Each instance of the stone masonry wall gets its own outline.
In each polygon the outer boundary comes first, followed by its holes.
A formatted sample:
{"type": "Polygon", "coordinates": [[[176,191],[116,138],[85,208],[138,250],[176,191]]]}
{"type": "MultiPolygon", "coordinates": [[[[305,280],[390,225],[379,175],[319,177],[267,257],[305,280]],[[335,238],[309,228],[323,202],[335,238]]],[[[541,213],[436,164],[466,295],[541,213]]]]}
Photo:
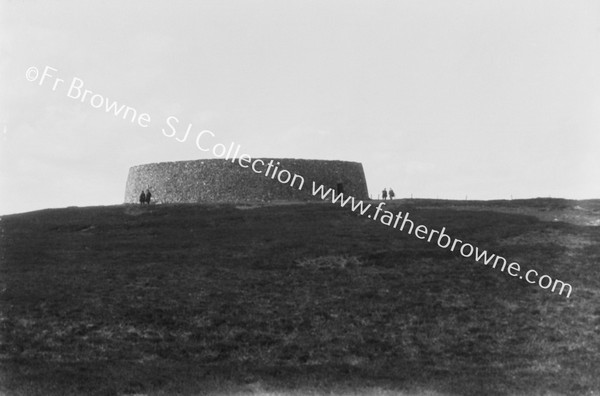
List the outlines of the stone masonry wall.
{"type": "MultiPolygon", "coordinates": [[[[135,166],[130,168],[125,191],[125,203],[137,203],[142,190],[150,189],[153,203],[236,202],[266,202],[276,200],[300,201],[305,200],[320,200],[312,195],[312,182],[336,189],[342,186],[344,194],[360,199],[368,199],[368,192],[362,164],[356,162],[294,159],[280,159],[260,158],[266,165],[271,159],[275,165],[279,162],[277,176],[284,168],[293,175],[298,174],[304,178],[303,188],[299,192],[300,179],[296,178],[294,185],[284,184],[270,176],[265,176],[266,168],[257,163],[257,170],[263,170],[262,175],[255,172],[249,167],[244,169],[238,162],[232,163],[231,160],[216,159],[155,163],[135,166]]],[[[282,180],[287,176],[283,173],[282,180]]]]}

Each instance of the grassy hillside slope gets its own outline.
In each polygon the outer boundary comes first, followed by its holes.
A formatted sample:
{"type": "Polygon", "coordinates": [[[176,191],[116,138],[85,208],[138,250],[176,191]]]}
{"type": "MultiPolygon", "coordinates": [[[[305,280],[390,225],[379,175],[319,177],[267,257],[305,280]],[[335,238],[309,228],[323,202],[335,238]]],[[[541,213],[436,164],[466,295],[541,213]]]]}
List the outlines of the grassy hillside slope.
{"type": "MultiPolygon", "coordinates": [[[[344,392],[355,388],[468,395],[541,394],[600,394],[600,228],[541,219],[530,215],[494,210],[494,203],[472,208],[452,201],[407,201],[386,206],[386,210],[409,210],[412,219],[473,243],[572,284],[574,292],[569,299],[544,290],[343,209],[324,203],[245,208],[223,205],[116,206],[56,209],[6,216],[1,219],[0,308],[0,393],[54,395],[187,394],[285,392],[344,392]]],[[[524,201],[519,207],[559,214],[566,209],[552,199],[546,204],[524,201]]]]}

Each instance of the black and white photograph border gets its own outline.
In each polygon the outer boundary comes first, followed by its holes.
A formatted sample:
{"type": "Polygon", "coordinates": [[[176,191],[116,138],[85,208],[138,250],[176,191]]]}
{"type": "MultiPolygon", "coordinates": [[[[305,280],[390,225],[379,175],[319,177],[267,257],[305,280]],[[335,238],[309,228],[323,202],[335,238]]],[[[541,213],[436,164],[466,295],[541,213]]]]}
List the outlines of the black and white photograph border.
{"type": "Polygon", "coordinates": [[[396,0],[322,0],[82,1],[0,0],[0,396],[115,395],[352,396],[600,395],[600,32],[600,2],[593,0],[396,0]]]}

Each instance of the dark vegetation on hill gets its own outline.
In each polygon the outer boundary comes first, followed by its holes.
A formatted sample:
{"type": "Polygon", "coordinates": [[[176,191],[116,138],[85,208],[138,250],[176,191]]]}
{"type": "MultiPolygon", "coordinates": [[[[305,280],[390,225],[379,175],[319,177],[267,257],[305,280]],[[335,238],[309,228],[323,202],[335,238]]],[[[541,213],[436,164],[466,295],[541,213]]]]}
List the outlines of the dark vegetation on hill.
{"type": "MultiPolygon", "coordinates": [[[[410,211],[413,220],[463,239],[572,284],[574,292],[569,299],[526,283],[328,203],[247,208],[222,205],[198,205],[120,206],[56,209],[6,216],[1,219],[0,310],[0,393],[49,395],[200,394],[218,391],[234,393],[262,389],[308,389],[324,391],[378,386],[390,390],[434,390],[444,394],[477,395],[532,394],[581,394],[600,391],[600,244],[600,228],[545,220],[529,215],[494,211],[494,206],[514,205],[508,200],[469,209],[463,201],[412,201],[390,204],[385,209],[410,211]]],[[[557,214],[581,204],[551,200],[515,204],[557,214]]]]}

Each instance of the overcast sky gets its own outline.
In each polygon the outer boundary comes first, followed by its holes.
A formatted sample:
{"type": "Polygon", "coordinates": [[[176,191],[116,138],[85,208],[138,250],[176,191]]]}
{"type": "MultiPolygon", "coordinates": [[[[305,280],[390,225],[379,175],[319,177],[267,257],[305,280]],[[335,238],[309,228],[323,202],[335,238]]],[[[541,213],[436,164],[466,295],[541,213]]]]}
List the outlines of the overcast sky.
{"type": "Polygon", "coordinates": [[[528,0],[331,1],[254,0],[182,1],[0,1],[0,133],[0,215],[52,207],[122,204],[128,170],[130,166],[152,162],[212,158],[212,154],[199,151],[193,141],[179,142],[162,134],[168,116],[177,116],[181,137],[190,122],[195,133],[208,128],[215,133],[214,143],[236,142],[252,157],[284,157],[362,161],[371,193],[374,197],[385,187],[393,187],[399,197],[498,199],[539,197],[600,198],[600,1],[528,0]],[[151,120],[146,128],[92,106],[87,97],[83,102],[67,95],[74,77],[101,100],[111,100],[149,114],[151,120]],[[57,69],[41,84],[27,80],[27,70],[34,66],[41,72],[47,66],[57,69]],[[52,91],[55,78],[65,80],[52,91]]]}

